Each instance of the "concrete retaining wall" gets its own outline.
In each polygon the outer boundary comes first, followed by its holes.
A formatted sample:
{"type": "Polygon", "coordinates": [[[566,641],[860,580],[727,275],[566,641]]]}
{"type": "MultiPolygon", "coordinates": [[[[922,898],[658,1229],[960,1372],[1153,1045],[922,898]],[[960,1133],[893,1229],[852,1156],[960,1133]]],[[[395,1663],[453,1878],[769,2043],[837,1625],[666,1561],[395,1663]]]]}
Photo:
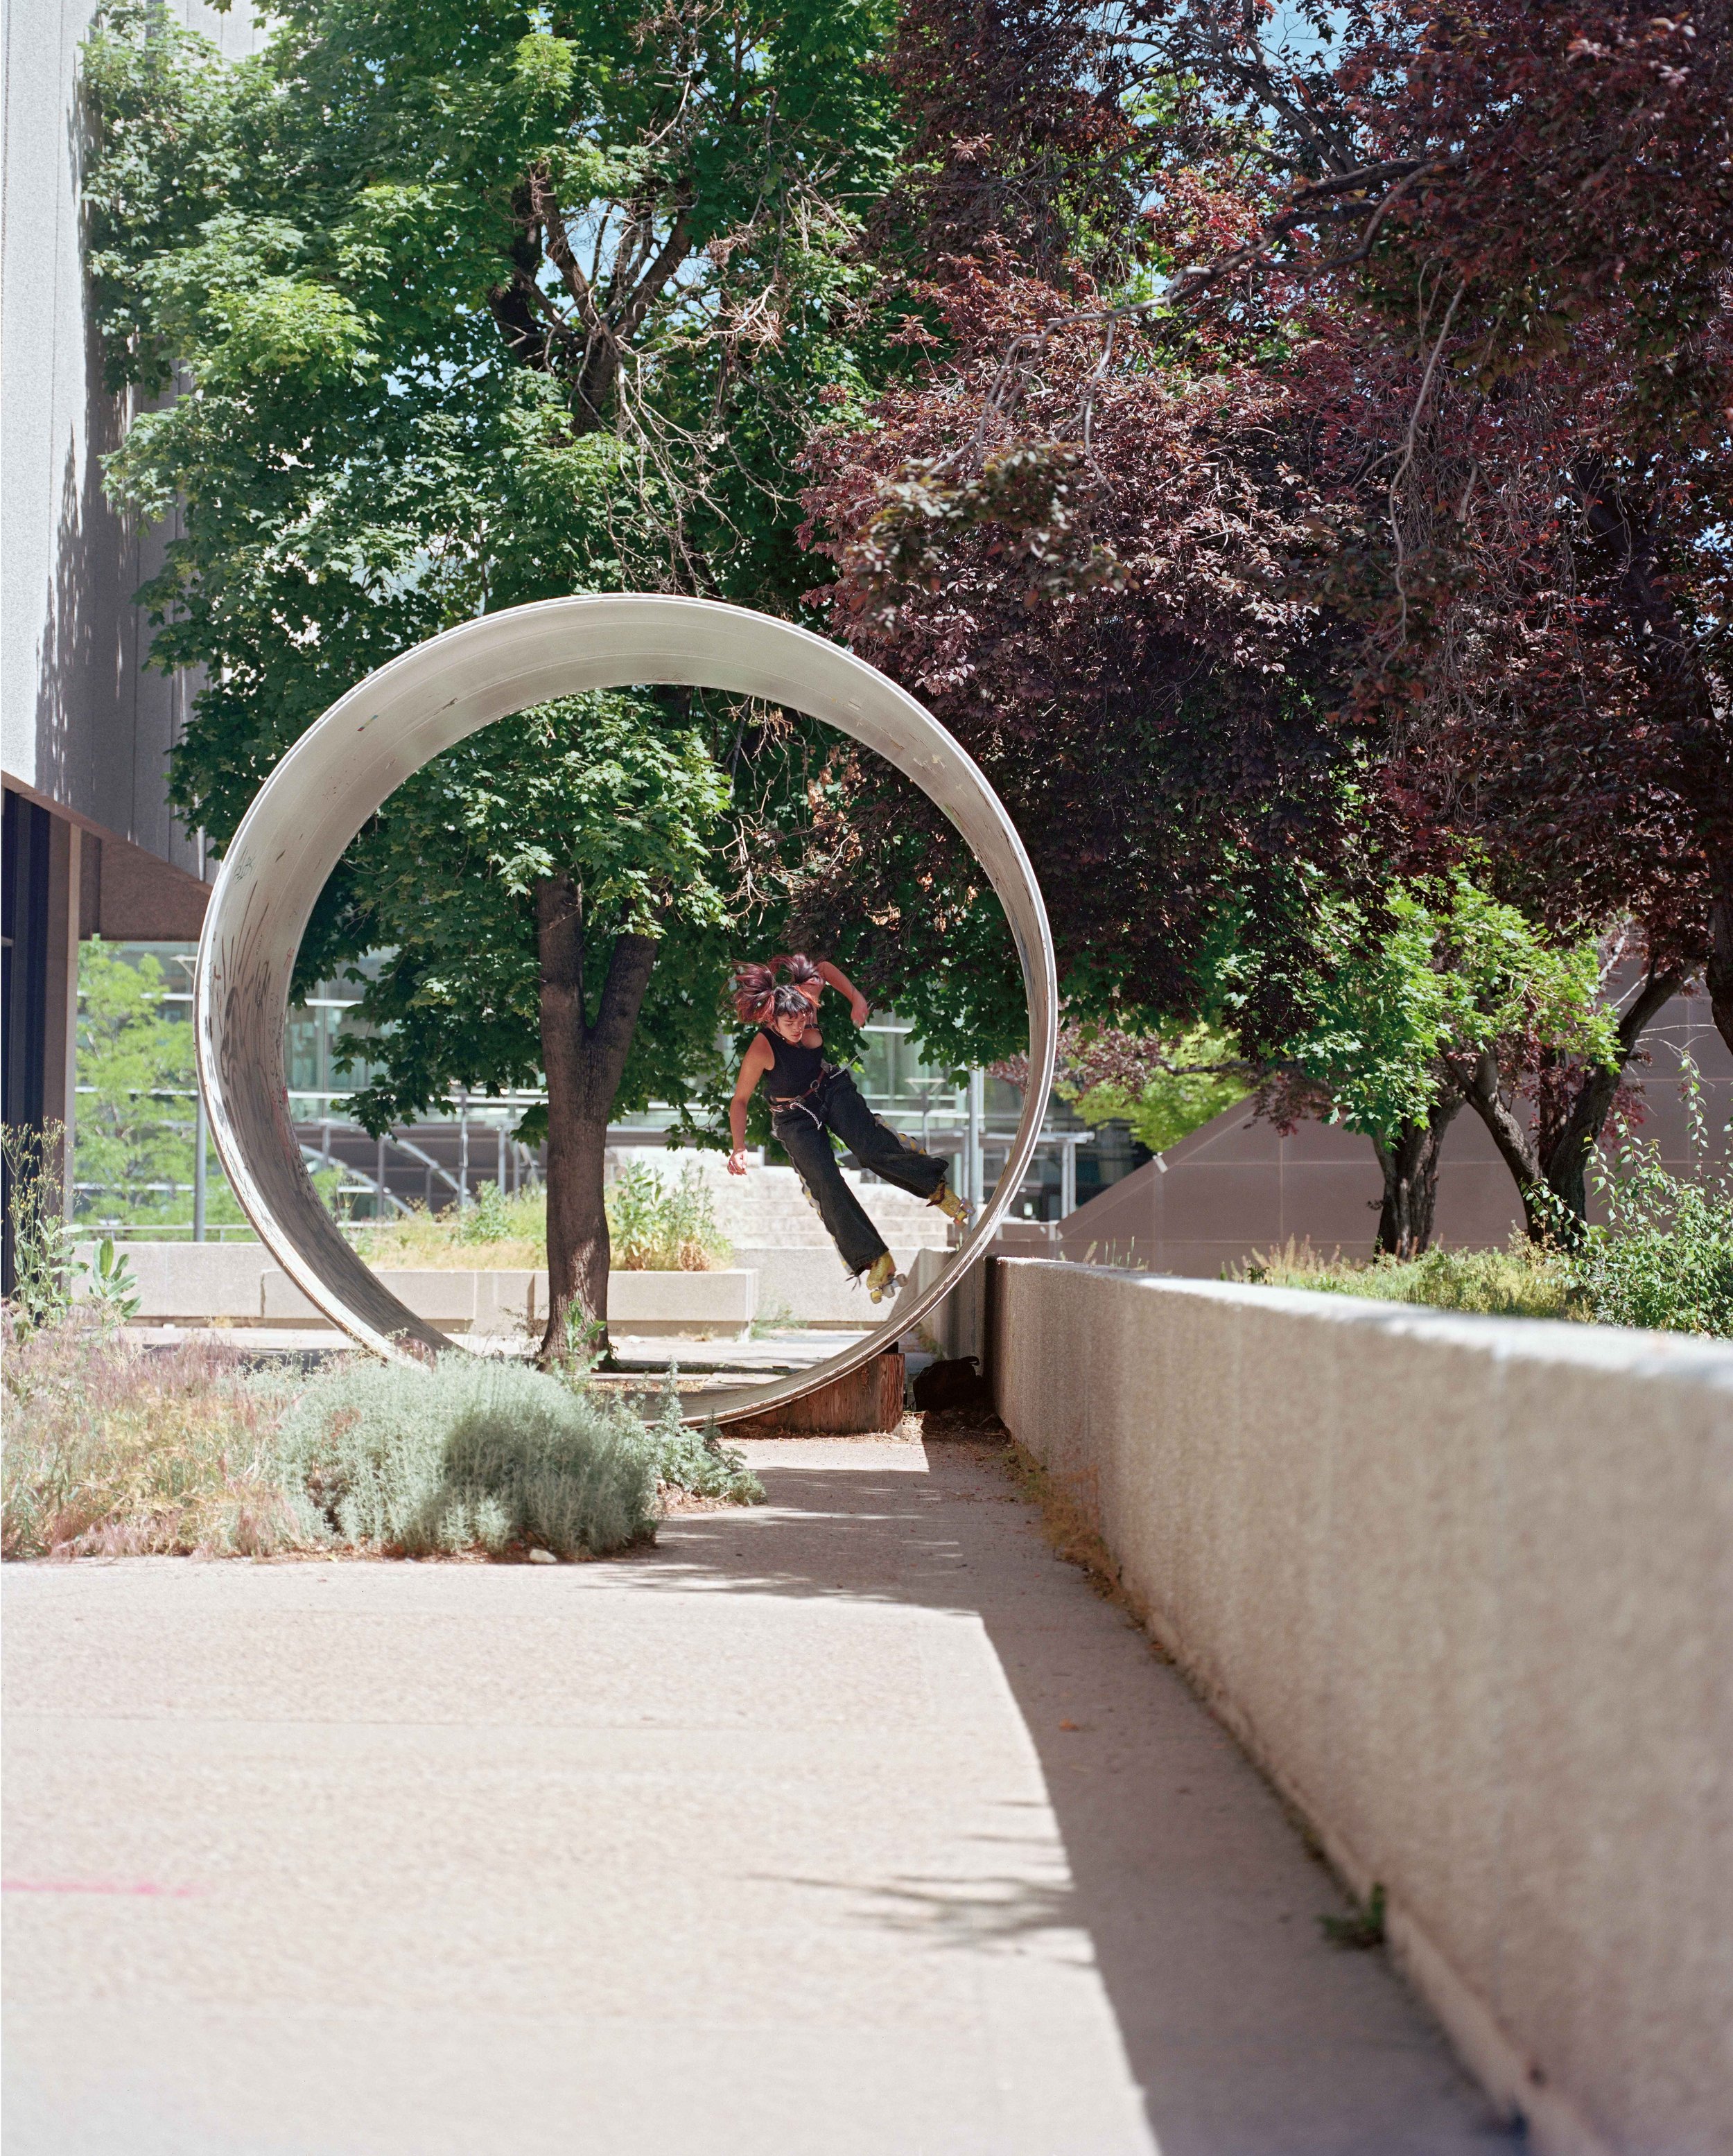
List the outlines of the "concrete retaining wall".
{"type": "MultiPolygon", "coordinates": [[[[234,1323],[304,1328],[324,1325],[324,1317],[256,1243],[183,1245],[144,1242],[116,1245],[130,1263],[140,1295],[139,1323],[203,1325],[217,1317],[234,1323]]],[[[696,1272],[610,1271],[609,1296],[611,1326],[623,1335],[744,1338],[758,1309],[758,1277],[753,1271],[736,1268],[696,1272]]],[[[378,1277],[419,1316],[450,1332],[512,1336],[544,1325],[548,1306],[546,1272],[499,1268],[380,1269],[378,1277]]],[[[80,1245],[75,1255],[87,1259],[95,1245],[80,1245]]]]}
{"type": "Polygon", "coordinates": [[[1089,1506],[1149,1627],[1310,1825],[1357,1893],[1385,1888],[1391,1948],[1488,2088],[1550,2155],[1705,2156],[1733,2148],[1733,1349],[1606,1328],[1463,1317],[1321,1296],[1006,1260],[993,1281],[995,1395],[1012,1434],[1089,1506]]]}
{"type": "MultiPolygon", "coordinates": [[[[825,1330],[861,1331],[882,1320],[827,1242],[818,1247],[735,1245],[732,1266],[707,1274],[620,1272],[610,1274],[610,1319],[628,1332],[697,1332],[707,1327],[737,1332],[755,1317],[825,1330]],[[674,1314],[651,1301],[671,1295],[688,1315],[674,1314]],[[734,1282],[714,1309],[715,1293],[702,1283],[734,1282]],[[757,1276],[749,1307],[740,1282],[748,1275],[757,1276]],[[681,1282],[678,1288],[652,1288],[652,1281],[681,1282]]],[[[203,1243],[135,1242],[116,1245],[128,1256],[142,1296],[140,1322],[202,1324],[212,1319],[314,1326],[323,1322],[255,1242],[203,1243]]],[[[400,1276],[428,1282],[426,1306],[389,1276],[394,1289],[422,1316],[437,1324],[479,1331],[517,1331],[530,1293],[545,1320],[545,1274],[438,1268],[400,1276]],[[450,1285],[474,1279],[474,1292],[450,1285]]],[[[892,1244],[898,1271],[913,1275],[918,1265],[947,1263],[949,1252],[892,1244]]],[[[76,1255],[87,1257],[95,1245],[81,1244],[76,1255]]]]}
{"type": "MultiPolygon", "coordinates": [[[[525,1269],[381,1269],[377,1277],[415,1314],[449,1333],[517,1336],[535,1328],[537,1304],[546,1318],[546,1275],[525,1269]]],[[[321,1327],[328,1322],[284,1272],[272,1265],[263,1268],[260,1282],[261,1319],[265,1325],[299,1327],[321,1327]]]]}
{"type": "MultiPolygon", "coordinates": [[[[985,1363],[985,1293],[988,1265],[978,1264],[927,1317],[923,1329],[938,1355],[949,1358],[972,1356],[985,1363]]],[[[911,1300],[926,1289],[942,1272],[953,1255],[948,1250],[927,1250],[918,1253],[910,1268],[904,1295],[911,1300]]]]}
{"type": "MultiPolygon", "coordinates": [[[[269,1260],[257,1242],[184,1244],[116,1241],[116,1252],[126,1260],[138,1290],[140,1322],[205,1323],[213,1319],[257,1324],[263,1317],[262,1278],[269,1260]]],[[[75,1245],[74,1259],[89,1263],[99,1245],[93,1242],[75,1245]]]]}
{"type": "MultiPolygon", "coordinates": [[[[733,1251],[735,1265],[754,1270],[758,1278],[758,1317],[770,1325],[781,1317],[818,1331],[863,1331],[882,1321],[887,1312],[871,1304],[863,1286],[849,1276],[834,1248],[764,1247],[736,1244],[733,1251]]],[[[949,1252],[891,1245],[898,1272],[911,1275],[922,1261],[947,1260],[949,1252]]]]}

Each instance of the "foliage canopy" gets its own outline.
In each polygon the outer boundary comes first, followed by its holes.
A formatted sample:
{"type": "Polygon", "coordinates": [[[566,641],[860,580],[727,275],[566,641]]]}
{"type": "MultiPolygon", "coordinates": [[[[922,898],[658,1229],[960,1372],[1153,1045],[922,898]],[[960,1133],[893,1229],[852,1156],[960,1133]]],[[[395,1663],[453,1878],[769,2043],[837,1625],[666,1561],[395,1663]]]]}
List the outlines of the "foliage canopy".
{"type": "MultiPolygon", "coordinates": [[[[147,516],[178,507],[183,527],[144,598],[161,622],[155,663],[206,669],[207,685],[173,757],[172,796],[220,848],[278,757],[340,693],[391,656],[477,613],[571,592],[651,588],[709,593],[788,612],[799,594],[792,465],[816,405],[856,399],[874,353],[849,302],[864,283],[856,244],[898,154],[895,90],[873,67],[892,21],[887,0],[742,1],[652,13],[595,3],[524,8],[494,0],[290,0],[257,59],[229,67],[147,0],[115,0],[85,52],[97,145],[88,190],[96,284],[111,381],[182,393],[137,419],[108,470],[118,501],[147,516]]],[[[742,819],[797,799],[803,736],[712,701],[640,693],[520,714],[448,754],[393,797],[333,877],[301,956],[304,980],[382,949],[393,955],[363,998],[375,1075],[361,1106],[373,1127],[416,1113],[457,1081],[486,1090],[548,1078],[553,1334],[569,1288],[599,1309],[607,1264],[597,1133],[619,1100],[688,1101],[712,1082],[729,932],[760,920],[732,870],[742,819]]]]}

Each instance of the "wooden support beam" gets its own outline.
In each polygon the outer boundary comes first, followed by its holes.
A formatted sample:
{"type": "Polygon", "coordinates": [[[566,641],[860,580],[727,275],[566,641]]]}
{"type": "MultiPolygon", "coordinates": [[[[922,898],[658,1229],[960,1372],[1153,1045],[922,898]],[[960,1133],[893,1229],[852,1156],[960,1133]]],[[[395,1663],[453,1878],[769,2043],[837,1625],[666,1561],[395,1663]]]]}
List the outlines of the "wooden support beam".
{"type": "Polygon", "coordinates": [[[856,1435],[896,1431],[903,1413],[904,1359],[901,1352],[893,1348],[857,1369],[775,1410],[773,1415],[728,1423],[722,1432],[725,1439],[825,1435],[856,1435]]]}

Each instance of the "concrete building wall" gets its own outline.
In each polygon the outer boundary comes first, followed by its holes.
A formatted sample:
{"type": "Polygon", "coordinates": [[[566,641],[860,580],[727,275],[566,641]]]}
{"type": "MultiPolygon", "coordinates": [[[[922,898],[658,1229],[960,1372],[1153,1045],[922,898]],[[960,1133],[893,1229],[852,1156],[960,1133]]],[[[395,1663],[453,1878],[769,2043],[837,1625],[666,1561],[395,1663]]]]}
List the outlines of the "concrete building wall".
{"type": "MultiPolygon", "coordinates": [[[[73,1128],[78,948],[81,935],[157,939],[198,934],[205,901],[203,840],[177,823],[167,803],[167,762],[198,684],[143,671],[152,633],[132,595],[161,565],[171,528],[139,529],[115,514],[103,494],[101,458],[121,444],[138,400],[105,390],[85,270],[82,189],[88,130],[80,90],[80,54],[98,0],[6,0],[0,40],[0,767],[3,767],[8,858],[0,866],[7,921],[0,1022],[7,1123],[73,1128]]],[[[233,59],[255,49],[260,36],[247,0],[221,15],[198,0],[167,0],[171,12],[233,59]]],[[[13,1286],[9,1167],[0,1213],[0,1291],[13,1286]]],[[[70,1200],[63,1142],[49,1155],[70,1200]]]]}
{"type": "Polygon", "coordinates": [[[1489,2090],[1548,2155],[1706,2156],[1733,2148],[1733,1348],[1611,1328],[1458,1317],[1324,1296],[1011,1259],[996,1262],[991,1295],[995,1394],[1008,1428],[1093,1516],[1151,1630],[1308,1821],[1358,1894],[1384,1887],[1391,1947],[1489,2090]]]}
{"type": "MultiPolygon", "coordinates": [[[[202,866],[198,838],[175,825],[166,798],[167,753],[183,721],[193,684],[141,672],[150,635],[131,595],[161,562],[167,531],[134,529],[114,514],[102,494],[100,458],[121,441],[133,401],[104,390],[84,270],[81,192],[85,131],[79,92],[79,56],[97,0],[9,0],[3,28],[4,150],[0,185],[0,757],[8,778],[35,798],[196,875],[202,866]]],[[[254,49],[259,34],[244,0],[225,16],[193,0],[171,0],[172,12],[233,58],[254,49]]]]}

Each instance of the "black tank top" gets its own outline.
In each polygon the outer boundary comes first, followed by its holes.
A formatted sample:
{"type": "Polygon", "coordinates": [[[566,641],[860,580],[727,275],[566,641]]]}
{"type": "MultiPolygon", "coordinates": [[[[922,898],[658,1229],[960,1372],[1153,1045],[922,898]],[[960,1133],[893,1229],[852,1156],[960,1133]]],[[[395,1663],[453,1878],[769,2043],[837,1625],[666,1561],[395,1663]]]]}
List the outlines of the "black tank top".
{"type": "Polygon", "coordinates": [[[823,1065],[822,1040],[819,1047],[810,1048],[800,1043],[790,1044],[773,1030],[761,1028],[759,1037],[769,1046],[773,1055],[772,1067],[764,1076],[771,1100],[794,1098],[807,1092],[819,1079],[823,1065]]]}

